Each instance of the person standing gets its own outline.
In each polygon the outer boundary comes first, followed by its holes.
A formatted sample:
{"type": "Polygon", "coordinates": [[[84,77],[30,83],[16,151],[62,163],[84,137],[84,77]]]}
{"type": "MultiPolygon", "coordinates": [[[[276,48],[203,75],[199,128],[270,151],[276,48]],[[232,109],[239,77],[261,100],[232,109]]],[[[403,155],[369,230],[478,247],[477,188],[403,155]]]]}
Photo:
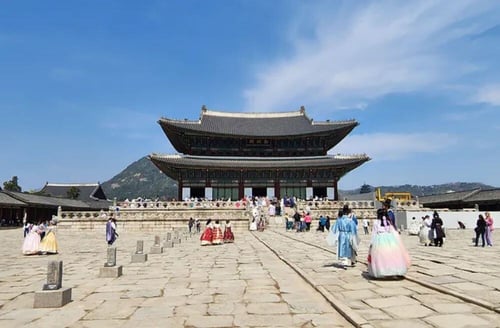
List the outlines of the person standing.
{"type": "Polygon", "coordinates": [[[224,243],[233,243],[234,241],[234,235],[232,231],[230,220],[227,220],[226,223],[224,233],[224,243]]]}
{"type": "Polygon", "coordinates": [[[327,214],[326,218],[326,222],[325,227],[327,231],[330,231],[330,223],[331,225],[330,221],[331,221],[329,216],[327,214]]]}
{"type": "Polygon", "coordinates": [[[212,230],[213,232],[212,244],[214,245],[218,245],[223,244],[223,235],[222,230],[220,226],[219,220],[216,220],[214,225],[213,226],[212,230]]]}
{"type": "Polygon", "coordinates": [[[312,222],[312,218],[310,212],[306,212],[304,216],[304,221],[306,226],[305,229],[306,231],[310,231],[310,227],[312,222]]]}
{"type": "Polygon", "coordinates": [[[32,255],[39,254],[40,249],[39,248],[41,240],[39,232],[39,225],[34,225],[28,234],[24,239],[23,245],[22,247],[22,251],[24,255],[32,255]]]}
{"type": "Polygon", "coordinates": [[[476,231],[475,245],[477,248],[478,244],[479,237],[481,237],[482,241],[482,247],[485,247],[485,233],[487,225],[487,224],[482,214],[479,214],[476,224],[475,233],[476,231]]]}
{"type": "Polygon", "coordinates": [[[189,233],[191,234],[192,233],[192,229],[194,225],[194,220],[191,216],[188,222],[189,233]]]}
{"type": "Polygon", "coordinates": [[[357,227],[353,220],[349,216],[350,212],[339,212],[339,216],[331,230],[329,239],[334,241],[333,245],[330,243],[331,247],[337,244],[337,258],[342,266],[354,266],[356,262],[358,240],[357,231],[357,227]]]}
{"type": "Polygon", "coordinates": [[[200,236],[201,246],[211,245],[212,244],[213,236],[213,227],[212,220],[210,219],[208,219],[206,223],[206,227],[204,231],[200,236]]]}
{"type": "Polygon", "coordinates": [[[369,222],[367,218],[365,217],[362,222],[363,226],[364,233],[365,235],[369,234],[369,222]]]}
{"type": "Polygon", "coordinates": [[[197,219],[199,218],[195,219],[195,224],[197,233],[200,233],[201,229],[201,223],[199,219],[197,219]]]}
{"type": "Polygon", "coordinates": [[[438,213],[435,211],[433,215],[433,219],[431,225],[431,229],[433,233],[434,242],[434,246],[437,246],[442,247],[443,243],[443,238],[445,238],[445,235],[443,227],[443,222],[438,213]]]}
{"type": "Polygon", "coordinates": [[[404,246],[398,233],[389,217],[386,207],[377,210],[377,219],[374,224],[372,230],[372,237],[368,253],[368,274],[374,278],[380,278],[394,276],[405,276],[411,261],[409,255],[404,246]]]}
{"type": "Polygon", "coordinates": [[[318,229],[316,230],[323,232],[324,232],[326,224],[326,218],[322,215],[320,215],[318,229]]]}
{"type": "Polygon", "coordinates": [[[419,233],[419,240],[421,244],[424,244],[424,246],[430,246],[431,244],[432,237],[430,237],[431,235],[431,226],[432,222],[429,215],[425,215],[422,219],[421,225],[419,233]]]}
{"type": "Polygon", "coordinates": [[[485,215],[486,226],[485,235],[487,245],[491,247],[492,245],[492,235],[494,228],[493,224],[494,224],[493,218],[491,216],[490,212],[486,212],[485,215]]]}
{"type": "Polygon", "coordinates": [[[57,254],[58,252],[58,245],[56,237],[55,232],[56,223],[54,221],[50,221],[49,225],[46,230],[46,234],[44,238],[41,242],[39,248],[40,246],[40,252],[43,254],[57,254]]]}
{"type": "Polygon", "coordinates": [[[390,221],[392,225],[395,229],[397,232],[396,218],[393,209],[390,207],[392,207],[392,203],[391,199],[385,199],[385,200],[383,203],[383,209],[386,211],[387,217],[390,221]]]}
{"type": "Polygon", "coordinates": [[[118,234],[116,231],[116,221],[113,217],[109,217],[108,221],[106,224],[106,240],[109,246],[111,246],[115,241],[118,236],[118,234]]]}

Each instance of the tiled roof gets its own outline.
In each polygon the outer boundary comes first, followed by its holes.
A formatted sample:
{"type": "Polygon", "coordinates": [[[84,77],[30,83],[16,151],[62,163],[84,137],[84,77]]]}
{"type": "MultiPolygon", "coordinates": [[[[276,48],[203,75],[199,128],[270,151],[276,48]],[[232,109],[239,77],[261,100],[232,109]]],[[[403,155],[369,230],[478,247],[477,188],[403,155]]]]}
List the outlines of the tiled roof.
{"type": "Polygon", "coordinates": [[[277,168],[286,169],[290,168],[319,167],[341,167],[354,165],[355,167],[371,159],[367,155],[339,156],[332,155],[326,156],[304,157],[210,157],[206,156],[174,155],[165,155],[151,154],[150,159],[155,163],[165,163],[177,167],[218,168],[247,168],[264,169],[277,168]]]}
{"type": "Polygon", "coordinates": [[[7,193],[0,191],[0,205],[13,206],[21,206],[26,205],[26,204],[8,195],[7,193]]]}
{"type": "Polygon", "coordinates": [[[500,187],[495,189],[481,190],[478,192],[465,199],[466,202],[471,202],[488,201],[495,200],[500,202],[500,187]]]}
{"type": "Polygon", "coordinates": [[[75,199],[84,201],[102,199],[106,199],[103,191],[99,183],[77,184],[47,183],[41,190],[40,192],[48,196],[59,197],[64,198],[68,198],[68,193],[72,187],[78,188],[79,192],[78,197],[75,199]]]}
{"type": "Polygon", "coordinates": [[[358,124],[355,120],[340,121],[328,122],[330,121],[315,122],[307,117],[304,109],[290,112],[260,113],[236,113],[215,111],[203,109],[200,120],[195,121],[191,120],[177,120],[161,118],[158,122],[165,131],[172,127],[183,130],[188,130],[205,133],[224,135],[255,136],[266,137],[303,135],[317,133],[327,133],[338,130],[346,130],[345,136],[358,124]]]}
{"type": "Polygon", "coordinates": [[[471,190],[458,192],[454,192],[425,196],[419,196],[419,203],[424,204],[444,203],[449,202],[457,202],[462,201],[480,191],[480,189],[471,190]]]}
{"type": "Polygon", "coordinates": [[[7,192],[7,194],[17,200],[30,205],[39,205],[53,207],[61,206],[63,208],[83,209],[90,208],[88,204],[82,201],[62,198],[54,197],[43,196],[32,194],[16,192],[11,192],[7,192]]]}

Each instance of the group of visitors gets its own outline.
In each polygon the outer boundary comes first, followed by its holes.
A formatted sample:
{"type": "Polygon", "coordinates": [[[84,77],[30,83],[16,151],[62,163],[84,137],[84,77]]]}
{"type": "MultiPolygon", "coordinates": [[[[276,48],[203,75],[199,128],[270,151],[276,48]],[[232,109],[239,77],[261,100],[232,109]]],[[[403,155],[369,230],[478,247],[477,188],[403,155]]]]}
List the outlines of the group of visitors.
{"type": "Polygon", "coordinates": [[[22,253],[25,255],[58,254],[58,246],[55,233],[56,221],[52,220],[53,221],[41,221],[36,224],[31,223],[33,222],[27,222],[24,227],[24,239],[22,247],[22,253]]]}
{"type": "Polygon", "coordinates": [[[223,234],[219,220],[214,221],[213,223],[212,219],[208,219],[206,223],[205,229],[200,237],[201,244],[202,246],[211,245],[220,245],[224,243],[234,243],[234,235],[232,231],[230,220],[227,219],[223,234]]]}
{"type": "MultiPolygon", "coordinates": [[[[287,230],[294,230],[297,232],[301,232],[310,231],[312,222],[312,218],[310,209],[308,207],[301,215],[297,210],[293,215],[293,221],[287,216],[285,216],[285,222],[286,220],[285,226],[287,230]]],[[[328,228],[330,224],[330,219],[325,218],[321,215],[319,225],[316,231],[324,231],[325,226],[328,224],[328,228]]]]}
{"type": "MultiPolygon", "coordinates": [[[[383,207],[377,211],[377,218],[374,223],[372,230],[372,234],[368,254],[368,274],[374,278],[381,278],[405,275],[411,262],[410,257],[405,247],[395,226],[395,216],[389,199],[383,203],[383,207]]],[[[342,267],[354,266],[357,261],[357,254],[359,242],[358,233],[358,223],[356,218],[347,204],[339,213],[337,220],[331,229],[327,238],[328,245],[337,247],[337,257],[342,267]]]]}
{"type": "Polygon", "coordinates": [[[419,234],[419,242],[425,246],[435,246],[442,247],[446,236],[443,220],[440,217],[437,211],[434,211],[432,220],[429,215],[425,215],[422,219],[419,234]]]}
{"type": "Polygon", "coordinates": [[[200,233],[201,229],[201,223],[199,219],[193,219],[191,216],[188,222],[188,226],[189,232],[190,234],[194,232],[193,229],[197,232],[195,233],[200,233]]]}
{"type": "Polygon", "coordinates": [[[490,213],[486,212],[484,217],[481,213],[478,216],[478,220],[476,221],[475,234],[476,234],[475,239],[475,245],[477,248],[479,239],[480,237],[482,241],[482,247],[485,247],[485,241],[486,245],[490,247],[493,246],[492,241],[492,235],[494,230],[493,219],[490,213]]]}

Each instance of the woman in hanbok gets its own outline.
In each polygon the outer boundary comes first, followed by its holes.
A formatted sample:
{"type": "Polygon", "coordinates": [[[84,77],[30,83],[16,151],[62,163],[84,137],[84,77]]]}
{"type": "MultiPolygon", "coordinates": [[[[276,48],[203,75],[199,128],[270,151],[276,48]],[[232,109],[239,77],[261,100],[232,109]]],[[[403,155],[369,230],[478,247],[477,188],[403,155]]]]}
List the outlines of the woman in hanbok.
{"type": "Polygon", "coordinates": [[[374,278],[379,278],[395,276],[404,276],[410,265],[410,257],[400,238],[399,234],[394,227],[388,215],[387,210],[380,208],[377,212],[377,219],[375,222],[372,233],[372,237],[368,255],[368,274],[374,278]]]}
{"type": "Polygon", "coordinates": [[[44,239],[41,241],[40,246],[40,252],[43,254],[57,254],[58,252],[58,246],[55,233],[55,223],[51,221],[49,226],[46,229],[46,233],[44,239]]]}
{"type": "Polygon", "coordinates": [[[233,243],[234,241],[234,235],[232,231],[231,224],[229,220],[227,220],[226,223],[224,233],[224,243],[233,243]]]}
{"type": "Polygon", "coordinates": [[[265,222],[263,218],[260,218],[258,223],[257,226],[257,230],[261,232],[264,231],[265,227],[265,222]]]}
{"type": "Polygon", "coordinates": [[[253,218],[251,223],[250,224],[249,230],[252,231],[256,231],[257,229],[257,223],[255,218],[253,218]]]}
{"type": "Polygon", "coordinates": [[[487,245],[491,247],[492,245],[492,236],[494,228],[493,223],[494,223],[493,218],[492,218],[490,213],[486,211],[485,215],[486,217],[485,218],[486,224],[485,237],[487,245]]]}
{"type": "Polygon", "coordinates": [[[327,241],[331,247],[337,245],[337,258],[342,266],[352,266],[356,263],[357,249],[359,242],[357,231],[357,227],[354,221],[349,217],[350,211],[348,208],[344,211],[339,212],[339,215],[327,238],[327,241]]]}
{"type": "Polygon", "coordinates": [[[200,237],[201,245],[203,246],[212,244],[213,234],[213,225],[211,219],[208,219],[205,230],[203,232],[200,237]]]}
{"type": "Polygon", "coordinates": [[[30,255],[39,254],[40,250],[40,242],[41,240],[39,232],[39,227],[38,225],[34,225],[31,230],[25,238],[23,243],[22,250],[23,254],[26,255],[30,255]]]}
{"type": "Polygon", "coordinates": [[[419,233],[419,239],[420,243],[426,246],[431,245],[431,240],[434,238],[431,238],[431,222],[429,215],[424,216],[422,219],[421,225],[419,233]]]}
{"type": "Polygon", "coordinates": [[[218,245],[223,244],[223,235],[221,227],[218,220],[216,220],[212,230],[213,232],[212,244],[214,245],[218,245]]]}

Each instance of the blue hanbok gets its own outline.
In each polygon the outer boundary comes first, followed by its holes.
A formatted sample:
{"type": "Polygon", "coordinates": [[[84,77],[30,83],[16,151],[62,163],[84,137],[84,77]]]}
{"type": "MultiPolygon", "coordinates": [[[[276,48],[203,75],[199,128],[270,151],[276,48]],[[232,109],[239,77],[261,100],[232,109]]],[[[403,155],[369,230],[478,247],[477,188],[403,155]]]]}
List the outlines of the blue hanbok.
{"type": "Polygon", "coordinates": [[[353,265],[356,261],[357,251],[357,247],[359,243],[357,232],[357,226],[352,218],[348,215],[344,215],[337,219],[334,225],[331,229],[328,237],[327,238],[327,242],[332,246],[337,245],[337,258],[345,265],[353,265]]]}

